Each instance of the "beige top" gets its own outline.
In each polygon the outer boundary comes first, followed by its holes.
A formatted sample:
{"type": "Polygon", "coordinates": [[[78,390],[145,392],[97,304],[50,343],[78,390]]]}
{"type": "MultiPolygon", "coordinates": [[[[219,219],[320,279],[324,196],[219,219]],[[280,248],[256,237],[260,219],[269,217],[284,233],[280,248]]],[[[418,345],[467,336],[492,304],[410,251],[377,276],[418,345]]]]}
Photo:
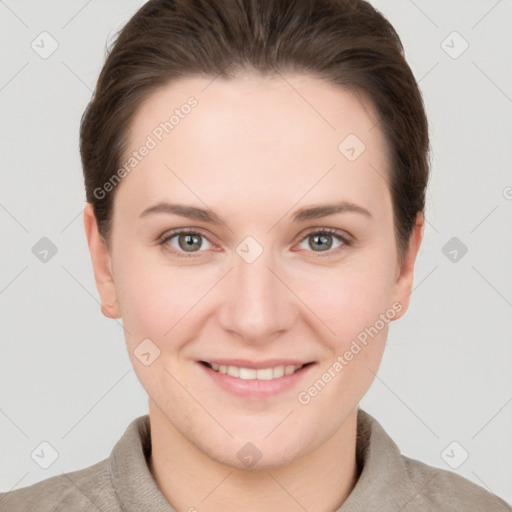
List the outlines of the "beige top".
{"type": "MultiPolygon", "coordinates": [[[[401,455],[397,446],[374,418],[362,409],[358,409],[357,461],[360,474],[355,487],[337,512],[377,512],[446,511],[511,512],[512,507],[501,499],[468,480],[452,472],[436,468],[401,455]]],[[[114,512],[175,512],[157,486],[147,464],[147,460],[151,450],[149,415],[144,415],[133,420],[112,450],[110,457],[84,469],[52,477],[27,487],[0,494],[0,512],[66,512],[89,511],[114,512]]]]}

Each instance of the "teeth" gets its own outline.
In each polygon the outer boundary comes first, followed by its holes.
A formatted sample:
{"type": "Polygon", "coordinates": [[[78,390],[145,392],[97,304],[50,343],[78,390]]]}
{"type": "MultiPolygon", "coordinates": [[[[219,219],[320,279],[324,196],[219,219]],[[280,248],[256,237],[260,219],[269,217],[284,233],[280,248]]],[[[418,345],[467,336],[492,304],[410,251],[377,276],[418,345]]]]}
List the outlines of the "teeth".
{"type": "Polygon", "coordinates": [[[256,373],[255,377],[259,380],[271,380],[273,377],[273,370],[272,368],[269,368],[265,369],[257,369],[255,373],[256,373]]]}
{"type": "Polygon", "coordinates": [[[270,368],[260,369],[253,369],[227,365],[220,365],[212,363],[211,364],[212,369],[222,374],[226,374],[238,378],[245,380],[270,380],[283,377],[283,376],[292,374],[304,365],[293,366],[295,365],[289,365],[285,366],[283,365],[270,368]]]}
{"type": "Polygon", "coordinates": [[[287,375],[288,375],[294,372],[296,367],[294,366],[286,366],[284,369],[284,374],[287,375]]]}
{"type": "Polygon", "coordinates": [[[237,367],[233,366],[228,366],[227,369],[227,374],[234,377],[239,377],[240,371],[241,370],[237,367]]]}
{"type": "Polygon", "coordinates": [[[255,369],[239,368],[239,378],[246,380],[250,380],[258,378],[257,377],[257,372],[255,369]]]}
{"type": "MultiPolygon", "coordinates": [[[[285,367],[283,366],[278,366],[273,369],[273,377],[275,378],[279,378],[285,375],[285,367]]],[[[292,366],[292,368],[296,368],[294,367],[292,366]]]]}

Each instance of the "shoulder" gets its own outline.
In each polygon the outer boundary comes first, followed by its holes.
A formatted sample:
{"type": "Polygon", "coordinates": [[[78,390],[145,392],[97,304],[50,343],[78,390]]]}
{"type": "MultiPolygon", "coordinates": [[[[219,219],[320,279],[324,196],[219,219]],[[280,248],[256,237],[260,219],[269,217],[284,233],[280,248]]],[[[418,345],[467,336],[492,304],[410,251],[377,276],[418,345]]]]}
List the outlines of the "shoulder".
{"type": "Polygon", "coordinates": [[[424,510],[466,510],[492,512],[503,512],[512,511],[512,507],[499,497],[467,479],[453,472],[431,466],[420,461],[402,455],[402,460],[410,481],[417,493],[411,500],[412,510],[420,505],[429,507],[424,510]]]}
{"type": "Polygon", "coordinates": [[[105,459],[93,465],[83,469],[55,476],[23,488],[0,494],[0,512],[62,512],[71,510],[75,512],[90,510],[103,510],[116,511],[121,509],[111,482],[109,459],[105,459]]]}
{"type": "Polygon", "coordinates": [[[484,512],[512,512],[512,507],[499,497],[473,482],[453,472],[435,467],[403,455],[398,447],[378,421],[366,411],[358,409],[358,433],[356,449],[358,465],[361,469],[360,476],[352,493],[348,498],[343,512],[353,512],[363,510],[378,510],[384,512],[415,512],[419,510],[423,512],[459,511],[484,512]]]}

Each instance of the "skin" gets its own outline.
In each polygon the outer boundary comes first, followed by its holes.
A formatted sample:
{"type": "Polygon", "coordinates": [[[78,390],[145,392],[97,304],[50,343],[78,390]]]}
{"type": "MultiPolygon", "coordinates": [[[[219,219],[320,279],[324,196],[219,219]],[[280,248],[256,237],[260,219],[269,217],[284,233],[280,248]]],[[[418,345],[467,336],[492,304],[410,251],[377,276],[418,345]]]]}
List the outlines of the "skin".
{"type": "Polygon", "coordinates": [[[131,150],[140,147],[154,128],[193,95],[199,104],[116,186],[111,247],[99,235],[91,204],[84,210],[84,225],[104,315],[123,319],[127,347],[135,372],[147,393],[153,446],[150,467],[160,489],[174,508],[183,512],[194,506],[201,511],[333,511],[341,505],[358,481],[355,454],[358,405],[376,375],[385,345],[389,323],[307,404],[300,404],[296,395],[307,389],[348,349],[355,337],[396,303],[402,306],[394,321],[407,311],[415,261],[423,235],[423,216],[419,213],[406,255],[400,261],[394,236],[392,202],[386,179],[389,175],[387,146],[370,104],[352,92],[305,74],[271,78],[248,74],[229,80],[194,77],[183,78],[154,92],[135,115],[130,129],[131,150]],[[222,357],[247,359],[296,358],[317,363],[295,387],[265,400],[237,397],[214,385],[196,361],[222,357]],[[162,200],[211,209],[225,221],[217,225],[160,212],[139,218],[142,211],[162,200]],[[372,216],[350,211],[293,224],[290,219],[298,208],[345,200],[367,209],[372,216]],[[158,237],[175,228],[200,229],[202,245],[191,254],[179,247],[179,236],[159,246],[158,237]],[[337,148],[350,132],[365,142],[366,150],[352,163],[337,148]],[[350,246],[330,237],[316,251],[315,240],[309,233],[318,228],[333,228],[350,235],[350,246]],[[133,351],[147,337],[160,349],[160,356],[147,367],[136,358],[133,351]],[[250,264],[235,251],[246,236],[252,236],[264,251],[250,264]],[[263,455],[254,468],[247,469],[236,454],[250,440],[263,455]]]}

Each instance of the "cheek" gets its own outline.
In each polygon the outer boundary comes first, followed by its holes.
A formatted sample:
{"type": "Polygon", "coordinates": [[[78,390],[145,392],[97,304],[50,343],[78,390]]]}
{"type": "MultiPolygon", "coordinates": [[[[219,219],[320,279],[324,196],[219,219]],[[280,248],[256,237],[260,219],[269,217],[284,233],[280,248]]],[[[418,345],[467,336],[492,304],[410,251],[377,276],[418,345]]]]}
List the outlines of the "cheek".
{"type": "Polygon", "coordinates": [[[390,322],[401,312],[401,304],[393,305],[394,263],[393,254],[386,256],[385,252],[379,251],[362,260],[341,269],[339,273],[331,274],[331,285],[326,289],[330,291],[323,296],[318,295],[318,301],[314,307],[324,313],[320,315],[335,334],[324,338],[332,356],[320,367],[316,378],[324,382],[329,380],[328,390],[317,403],[322,404],[334,403],[341,398],[354,407],[371,385],[383,355],[390,322]]]}
{"type": "Polygon", "coordinates": [[[129,332],[127,336],[131,343],[136,343],[139,338],[148,338],[163,341],[170,339],[181,326],[180,322],[193,312],[193,308],[207,291],[208,276],[198,282],[197,273],[192,267],[187,268],[165,265],[163,257],[155,261],[155,257],[149,258],[135,251],[123,253],[123,258],[118,261],[116,267],[116,289],[124,325],[129,332]],[[199,286],[200,282],[205,282],[204,287],[199,286]]]}
{"type": "Polygon", "coordinates": [[[345,265],[340,265],[339,269],[327,268],[313,275],[304,273],[298,295],[305,298],[304,302],[312,310],[325,326],[326,340],[330,340],[329,344],[338,351],[343,349],[348,342],[369,327],[373,326],[386,311],[391,307],[393,287],[392,266],[384,263],[373,260],[364,262],[360,261],[345,265]]]}
{"type": "Polygon", "coordinates": [[[347,279],[343,280],[344,287],[336,287],[323,301],[319,301],[314,307],[323,308],[321,317],[334,333],[325,336],[322,340],[328,354],[297,397],[299,403],[308,406],[304,409],[321,415],[326,410],[331,410],[331,420],[333,425],[341,423],[347,411],[355,408],[374,380],[384,352],[389,325],[398,312],[389,301],[390,297],[385,287],[377,290],[370,280],[358,279],[354,277],[354,281],[347,279]]]}
{"type": "Polygon", "coordinates": [[[180,389],[174,382],[168,372],[173,375],[178,371],[177,367],[182,350],[192,338],[197,337],[201,327],[200,322],[191,321],[198,308],[194,308],[208,289],[206,281],[203,287],[198,286],[197,272],[194,282],[192,269],[173,268],[149,258],[126,251],[117,263],[116,289],[125,331],[125,340],[130,359],[138,378],[150,397],[158,398],[157,403],[162,403],[166,393],[160,394],[170,386],[173,391],[169,400],[186,400],[180,393],[180,389]],[[143,356],[149,352],[149,362],[143,356]]]}

